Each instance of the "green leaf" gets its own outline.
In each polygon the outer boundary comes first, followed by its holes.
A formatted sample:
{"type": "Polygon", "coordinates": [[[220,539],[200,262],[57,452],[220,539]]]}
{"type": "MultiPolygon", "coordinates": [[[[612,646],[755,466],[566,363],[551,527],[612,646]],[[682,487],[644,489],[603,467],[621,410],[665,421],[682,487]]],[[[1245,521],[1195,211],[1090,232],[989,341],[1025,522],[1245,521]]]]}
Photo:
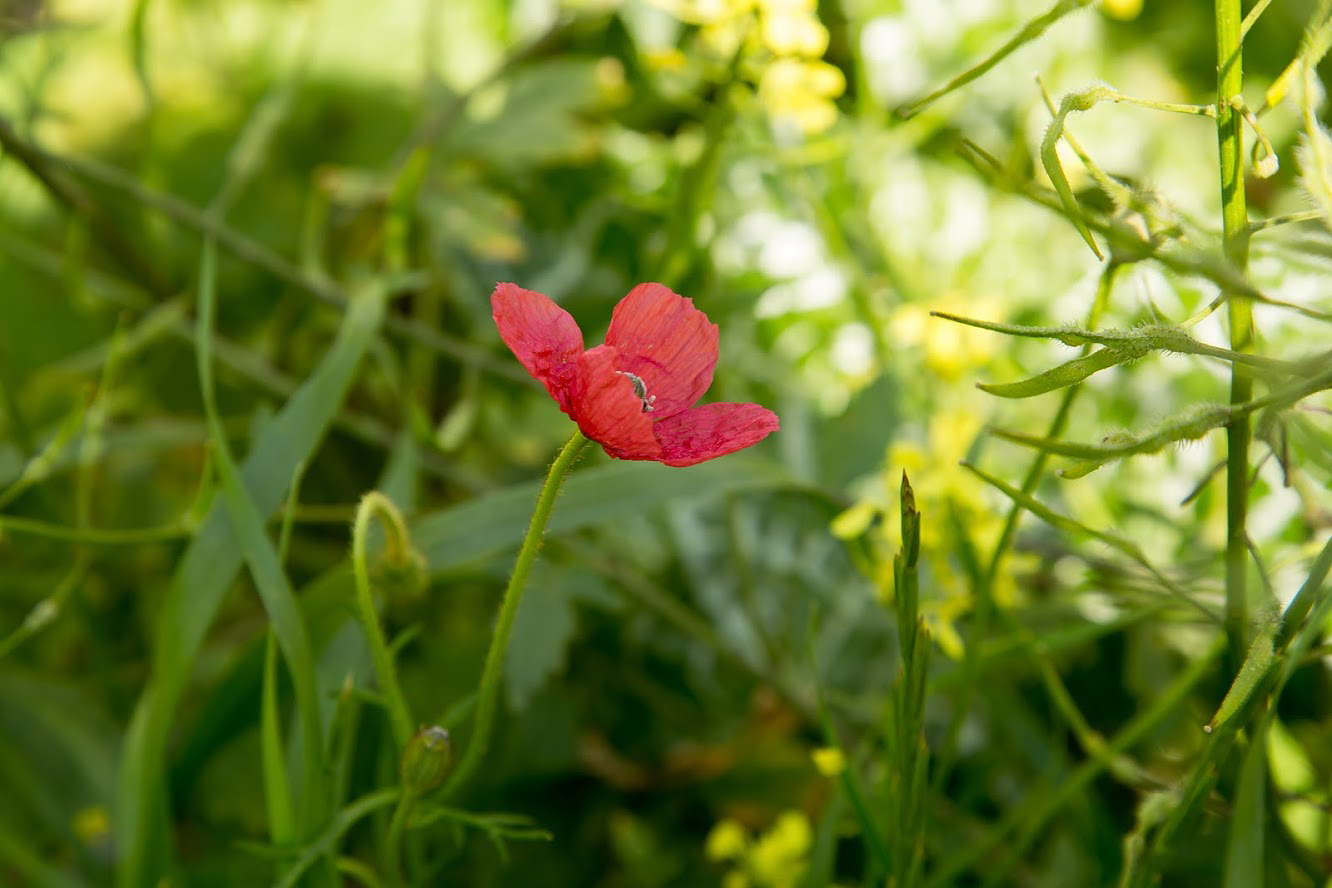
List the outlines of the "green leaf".
{"type": "MultiPolygon", "coordinates": [[[[714,497],[742,491],[798,486],[777,464],[743,457],[732,457],[682,469],[651,463],[619,461],[573,472],[565,483],[547,529],[547,534],[562,533],[644,512],[677,498],[696,496],[714,497]]],[[[411,537],[434,572],[457,567],[517,546],[526,532],[541,482],[529,482],[493,492],[486,496],[424,516],[413,523],[411,537]]]]}
{"type": "Polygon", "coordinates": [[[275,635],[270,632],[265,639],[265,646],[260,709],[260,735],[262,776],[270,839],[276,847],[293,842],[297,838],[289,778],[287,771],[281,733],[277,683],[277,648],[275,635]]]}
{"type": "Polygon", "coordinates": [[[1264,840],[1266,821],[1266,795],[1267,749],[1264,735],[1266,720],[1253,734],[1242,766],[1230,825],[1226,855],[1224,888],[1264,888],[1264,840]]]}
{"type": "Polygon", "coordinates": [[[1099,97],[1095,89],[1083,94],[1064,95],[1058,112],[1048,128],[1040,147],[1040,155],[1043,166],[1061,201],[1066,215],[1073,223],[1098,260],[1103,260],[1104,256],[1091,234],[1058,156],[1057,144],[1063,133],[1064,120],[1070,112],[1088,110],[1099,97]]]}
{"type": "Polygon", "coordinates": [[[560,572],[548,568],[535,570],[529,581],[529,590],[520,603],[516,614],[508,648],[503,676],[507,700],[512,710],[521,711],[530,700],[564,665],[567,649],[576,631],[574,604],[565,585],[559,581],[560,572]]]}
{"type": "Polygon", "coordinates": [[[550,679],[563,669],[577,627],[576,612],[578,603],[615,603],[600,578],[587,572],[557,567],[537,561],[528,582],[528,590],[518,607],[507,652],[503,677],[508,704],[515,711],[521,711],[550,679]]]}
{"type": "Polygon", "coordinates": [[[1281,624],[1277,621],[1269,621],[1252,643],[1242,666],[1208,727],[1209,732],[1227,724],[1253,697],[1256,691],[1265,683],[1275,659],[1274,643],[1281,624]]]}
{"type": "Polygon", "coordinates": [[[306,628],[272,541],[268,538],[263,518],[245,486],[231,453],[216,405],[212,369],[213,322],[216,311],[216,254],[212,240],[205,240],[201,265],[196,335],[197,366],[216,464],[232,528],[259,594],[292,679],[301,725],[303,786],[300,812],[304,831],[324,819],[322,783],[324,734],[313,658],[306,628]]]}
{"type": "Polygon", "coordinates": [[[1019,382],[1004,384],[989,384],[979,383],[977,387],[992,395],[1008,398],[1027,398],[1079,383],[1099,371],[1126,362],[1136,356],[1129,353],[1110,348],[1104,348],[1089,355],[1072,360],[1028,379],[1019,382]]]}
{"type": "MultiPolygon", "coordinates": [[[[167,737],[207,629],[241,568],[242,558],[224,503],[216,502],[181,559],[158,614],[151,676],[130,722],[120,774],[114,822],[122,850],[115,881],[123,888],[155,884],[166,850],[153,844],[169,832],[161,821],[167,814],[164,781],[167,737]]],[[[344,398],[362,358],[384,317],[384,295],[369,288],[351,301],[332,345],[310,377],[275,416],[255,442],[241,468],[241,477],[261,516],[274,514],[299,465],[313,454],[344,398]]]]}

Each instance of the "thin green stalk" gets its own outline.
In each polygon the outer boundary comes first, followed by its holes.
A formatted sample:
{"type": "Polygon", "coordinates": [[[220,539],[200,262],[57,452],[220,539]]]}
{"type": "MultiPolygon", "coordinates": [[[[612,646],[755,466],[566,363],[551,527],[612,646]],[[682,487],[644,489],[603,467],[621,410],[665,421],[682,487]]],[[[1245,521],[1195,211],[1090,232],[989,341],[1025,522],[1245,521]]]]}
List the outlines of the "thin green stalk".
{"type": "Polygon", "coordinates": [[[488,748],[498,697],[503,663],[514,621],[530,569],[535,559],[555,500],[565,477],[587,441],[582,432],[576,429],[553,463],[538,497],[536,507],[502,600],[496,624],[484,664],[477,697],[475,726],[465,752],[443,791],[445,796],[457,791],[469,778],[488,748]]]}
{"type": "MultiPolygon", "coordinates": [[[[1246,272],[1249,248],[1249,231],[1244,185],[1243,118],[1238,109],[1243,84],[1241,39],[1242,23],[1240,0],[1215,0],[1218,69],[1217,118],[1223,225],[1223,250],[1226,259],[1240,276],[1246,272]]],[[[1225,569],[1225,619],[1231,659],[1235,665],[1243,661],[1248,641],[1246,589],[1247,560],[1248,454],[1252,426],[1248,415],[1235,416],[1228,426],[1226,479],[1227,499],[1227,527],[1225,569]]],[[[1247,352],[1253,351],[1252,301],[1240,293],[1230,293],[1227,301],[1232,351],[1247,352]]],[[[1232,366],[1230,404],[1243,404],[1252,398],[1253,379],[1232,366]]]]}
{"type": "Polygon", "coordinates": [[[277,676],[278,648],[276,634],[270,630],[266,638],[261,685],[260,712],[261,766],[265,808],[268,820],[269,837],[275,847],[283,847],[297,839],[298,835],[288,775],[284,755],[284,746],[281,734],[277,676]]]}
{"type": "Polygon", "coordinates": [[[385,848],[387,871],[394,885],[402,885],[406,883],[402,867],[402,856],[401,852],[403,831],[410,811],[417,796],[405,787],[400,794],[391,817],[385,848]]]}
{"type": "Polygon", "coordinates": [[[394,659],[384,635],[375,605],[369,573],[366,548],[371,520],[379,514],[386,528],[389,559],[407,552],[409,548],[407,528],[400,513],[390,500],[379,491],[371,491],[362,498],[353,524],[352,561],[356,590],[357,608],[367,639],[377,679],[389,717],[396,745],[399,750],[403,750],[414,732],[412,717],[399,683],[394,659]]]}

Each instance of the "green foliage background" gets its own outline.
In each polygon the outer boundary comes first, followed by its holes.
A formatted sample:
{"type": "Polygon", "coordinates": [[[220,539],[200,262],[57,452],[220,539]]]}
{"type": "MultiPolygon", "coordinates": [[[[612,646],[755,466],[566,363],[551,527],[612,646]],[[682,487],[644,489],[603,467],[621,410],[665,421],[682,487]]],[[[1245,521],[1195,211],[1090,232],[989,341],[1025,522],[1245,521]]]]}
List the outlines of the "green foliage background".
{"type": "Polygon", "coordinates": [[[1326,640],[1332,469],[1328,272],[1332,161],[1322,86],[1332,4],[1305,0],[1258,3],[1243,39],[1244,189],[1218,184],[1217,24],[1201,4],[1000,0],[449,0],[64,0],[0,5],[0,883],[11,884],[917,885],[1327,885],[1332,877],[1332,727],[1326,640]],[[463,749],[498,600],[547,466],[571,427],[498,340],[488,301],[497,280],[550,294],[597,342],[618,299],[647,279],[690,297],[721,327],[721,360],[708,400],[758,401],[779,413],[783,430],[752,450],[685,470],[612,461],[590,447],[566,483],[509,641],[496,738],[473,780],[427,794],[396,824],[402,748],[352,572],[352,520],[371,489],[393,503],[367,535],[369,579],[411,725],[444,725],[463,749]],[[1225,435],[1252,418],[1247,514],[1229,537],[1225,435]],[[1233,306],[1252,307],[1256,342],[1236,342],[1233,306]],[[1222,232],[1222,212],[1239,207],[1250,227],[1222,232]],[[1233,394],[1234,375],[1254,380],[1256,404],[1233,394]],[[904,470],[920,512],[901,511],[904,470]]]}

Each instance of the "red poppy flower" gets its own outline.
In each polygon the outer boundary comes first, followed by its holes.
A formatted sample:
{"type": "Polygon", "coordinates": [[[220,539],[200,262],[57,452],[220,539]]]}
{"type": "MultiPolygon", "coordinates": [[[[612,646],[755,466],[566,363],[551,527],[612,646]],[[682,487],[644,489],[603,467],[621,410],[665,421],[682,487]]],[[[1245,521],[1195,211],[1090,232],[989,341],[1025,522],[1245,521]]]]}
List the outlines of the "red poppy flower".
{"type": "Polygon", "coordinates": [[[577,422],[582,432],[615,458],[659,461],[672,466],[692,465],[751,446],[779,428],[778,418],[770,411],[756,404],[717,403],[692,406],[710,385],[718,356],[718,328],[689,300],[654,282],[637,285],[614,309],[605,344],[584,351],[582,334],[572,316],[544,295],[502,282],[492,294],[493,315],[502,338],[532,376],[544,384],[561,409],[577,422]]]}

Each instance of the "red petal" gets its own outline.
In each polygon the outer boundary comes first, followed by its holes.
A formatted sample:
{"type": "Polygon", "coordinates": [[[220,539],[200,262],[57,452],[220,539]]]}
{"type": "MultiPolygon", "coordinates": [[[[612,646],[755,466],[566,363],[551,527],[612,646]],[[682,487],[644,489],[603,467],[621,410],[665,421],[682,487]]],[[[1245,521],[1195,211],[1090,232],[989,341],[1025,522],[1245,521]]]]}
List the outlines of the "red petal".
{"type": "Polygon", "coordinates": [[[779,428],[779,421],[774,413],[756,404],[714,403],[686,410],[668,419],[657,422],[654,429],[662,450],[661,461],[670,466],[687,466],[728,454],[752,445],[779,428]]]}
{"type": "Polygon", "coordinates": [[[572,386],[573,415],[585,436],[598,442],[611,457],[635,460],[656,460],[661,458],[661,446],[653,432],[652,414],[644,411],[630,378],[616,371],[622,360],[614,348],[604,345],[588,350],[578,360],[572,386]]]}
{"type": "Polygon", "coordinates": [[[653,417],[661,421],[695,404],[709,386],[718,357],[718,329],[689,299],[679,296],[661,284],[645,283],[635,287],[615,308],[605,343],[614,347],[622,354],[619,369],[635,374],[643,380],[649,396],[655,396],[653,417]]]}
{"type": "Polygon", "coordinates": [[[532,376],[543,383],[564,412],[570,414],[570,390],[576,361],[583,351],[583,341],[581,332],[572,316],[543,294],[521,288],[511,283],[499,283],[491,298],[493,316],[503,340],[532,376]]]}

